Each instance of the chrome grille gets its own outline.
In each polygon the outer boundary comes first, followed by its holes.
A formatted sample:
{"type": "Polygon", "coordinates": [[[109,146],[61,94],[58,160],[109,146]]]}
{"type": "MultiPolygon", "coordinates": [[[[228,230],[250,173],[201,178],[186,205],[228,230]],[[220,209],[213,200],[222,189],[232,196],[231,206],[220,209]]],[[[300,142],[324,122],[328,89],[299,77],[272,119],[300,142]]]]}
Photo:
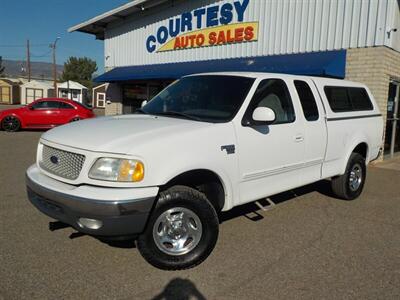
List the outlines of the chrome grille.
{"type": "Polygon", "coordinates": [[[42,158],[39,162],[40,167],[49,172],[55,175],[68,179],[72,180],[77,179],[79,175],[83,166],[85,160],[85,156],[80,154],[75,153],[66,151],[43,145],[42,158]]]}

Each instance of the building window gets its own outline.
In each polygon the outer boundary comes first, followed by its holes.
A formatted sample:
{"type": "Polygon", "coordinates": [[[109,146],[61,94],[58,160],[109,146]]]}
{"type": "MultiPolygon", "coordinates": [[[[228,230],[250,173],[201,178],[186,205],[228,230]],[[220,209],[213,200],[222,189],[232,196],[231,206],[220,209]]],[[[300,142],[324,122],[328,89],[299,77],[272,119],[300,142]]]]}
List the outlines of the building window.
{"type": "Polygon", "coordinates": [[[29,104],[38,99],[43,98],[43,89],[27,88],[26,89],[26,103],[29,104]]]}
{"type": "Polygon", "coordinates": [[[105,93],[97,93],[97,101],[96,106],[99,107],[103,107],[101,108],[105,107],[105,100],[106,96],[105,93]]]}
{"type": "Polygon", "coordinates": [[[310,87],[306,82],[298,80],[295,80],[294,82],[300,101],[304,115],[307,121],[314,121],[318,120],[319,116],[318,110],[314,96],[312,91],[310,87]]]}
{"type": "Polygon", "coordinates": [[[72,90],[72,99],[74,100],[78,100],[79,95],[79,93],[80,95],[79,90],[72,90]]]}
{"type": "Polygon", "coordinates": [[[59,91],[59,93],[62,99],[63,98],[68,98],[68,91],[63,89],[59,91]]]}
{"type": "Polygon", "coordinates": [[[5,102],[9,103],[11,99],[10,91],[10,87],[0,86],[0,102],[5,102]]]}

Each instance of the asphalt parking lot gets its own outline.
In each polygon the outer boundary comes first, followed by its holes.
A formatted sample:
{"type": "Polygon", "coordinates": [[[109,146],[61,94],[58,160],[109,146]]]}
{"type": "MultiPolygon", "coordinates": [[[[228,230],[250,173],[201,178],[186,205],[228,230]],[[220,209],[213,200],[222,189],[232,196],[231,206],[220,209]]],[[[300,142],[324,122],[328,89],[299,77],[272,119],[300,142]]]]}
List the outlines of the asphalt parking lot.
{"type": "Polygon", "coordinates": [[[280,205],[269,211],[256,210],[253,204],[238,208],[224,216],[216,249],[204,263],[194,269],[176,272],[159,271],[144,261],[132,243],[118,243],[110,245],[89,236],[77,234],[71,227],[50,232],[48,228],[50,219],[37,211],[27,200],[24,182],[24,173],[28,166],[34,162],[37,142],[42,132],[37,131],[12,133],[0,132],[0,299],[85,299],[89,298],[96,299],[400,299],[400,171],[395,168],[370,167],[365,190],[359,199],[349,202],[338,200],[331,197],[327,182],[322,182],[273,197],[280,205]]]}

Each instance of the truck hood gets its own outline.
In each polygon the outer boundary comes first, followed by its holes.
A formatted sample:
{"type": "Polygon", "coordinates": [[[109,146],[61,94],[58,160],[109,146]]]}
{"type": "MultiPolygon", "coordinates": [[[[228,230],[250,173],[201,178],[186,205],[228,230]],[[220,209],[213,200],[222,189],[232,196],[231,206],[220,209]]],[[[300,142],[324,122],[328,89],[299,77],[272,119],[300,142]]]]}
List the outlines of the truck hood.
{"type": "MultiPolygon", "coordinates": [[[[101,152],[125,154],[132,154],[135,150],[135,145],[142,145],[148,142],[153,142],[158,139],[163,139],[177,135],[184,135],[212,125],[212,123],[193,121],[184,119],[147,115],[120,115],[122,116],[102,117],[93,119],[83,120],[55,128],[43,134],[42,139],[54,143],[86,150],[101,152]]],[[[160,145],[160,147],[165,147],[165,145],[160,145]]]]}

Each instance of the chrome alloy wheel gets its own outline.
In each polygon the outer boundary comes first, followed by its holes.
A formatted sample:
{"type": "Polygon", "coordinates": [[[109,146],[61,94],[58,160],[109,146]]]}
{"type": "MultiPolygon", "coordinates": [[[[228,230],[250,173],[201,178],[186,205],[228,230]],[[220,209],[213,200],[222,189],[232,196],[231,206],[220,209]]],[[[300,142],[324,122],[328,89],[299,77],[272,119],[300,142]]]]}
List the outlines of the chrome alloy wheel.
{"type": "Polygon", "coordinates": [[[354,164],[350,172],[349,181],[349,186],[352,192],[357,191],[360,186],[362,182],[363,175],[362,173],[362,169],[361,165],[357,163],[358,164],[354,164]]]}
{"type": "Polygon", "coordinates": [[[196,247],[200,241],[202,236],[202,224],[198,216],[192,211],[186,208],[180,207],[175,207],[164,212],[158,217],[153,227],[153,239],[158,248],[163,252],[169,255],[182,255],[188,253],[196,247]]]}

